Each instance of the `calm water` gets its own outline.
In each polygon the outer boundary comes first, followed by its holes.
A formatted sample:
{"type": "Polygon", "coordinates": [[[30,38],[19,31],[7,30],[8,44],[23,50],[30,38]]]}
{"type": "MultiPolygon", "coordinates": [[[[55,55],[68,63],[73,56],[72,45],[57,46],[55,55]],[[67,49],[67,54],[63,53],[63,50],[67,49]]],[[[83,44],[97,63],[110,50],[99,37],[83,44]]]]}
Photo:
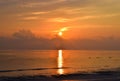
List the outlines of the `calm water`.
{"type": "Polygon", "coordinates": [[[35,51],[0,51],[0,76],[13,76],[30,75],[53,75],[60,74],[73,73],[85,71],[87,72],[98,71],[104,69],[115,69],[120,68],[120,51],[93,51],[69,50],[47,50],[41,51],[37,50],[35,51]]]}

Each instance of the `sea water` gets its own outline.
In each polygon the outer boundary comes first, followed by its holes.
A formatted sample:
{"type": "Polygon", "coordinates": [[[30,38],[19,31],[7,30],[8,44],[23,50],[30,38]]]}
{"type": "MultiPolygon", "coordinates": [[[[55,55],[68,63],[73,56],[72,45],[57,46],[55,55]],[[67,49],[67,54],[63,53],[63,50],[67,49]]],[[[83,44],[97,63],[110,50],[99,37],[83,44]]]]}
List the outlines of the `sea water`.
{"type": "Polygon", "coordinates": [[[20,76],[31,75],[29,76],[38,75],[58,75],[74,73],[81,72],[90,72],[104,70],[116,70],[120,68],[120,51],[116,51],[100,50],[6,50],[1,50],[0,53],[0,76],[20,76]]]}

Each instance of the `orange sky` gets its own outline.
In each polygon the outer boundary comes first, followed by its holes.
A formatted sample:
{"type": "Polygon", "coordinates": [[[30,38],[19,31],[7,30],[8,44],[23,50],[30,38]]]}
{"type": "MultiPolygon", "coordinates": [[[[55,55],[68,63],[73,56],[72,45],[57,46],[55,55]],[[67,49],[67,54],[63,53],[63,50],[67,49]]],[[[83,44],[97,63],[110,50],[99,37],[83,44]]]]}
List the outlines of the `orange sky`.
{"type": "Polygon", "coordinates": [[[4,0],[1,0],[0,3],[0,36],[13,35],[11,34],[22,29],[29,30],[31,30],[36,36],[49,37],[53,37],[61,31],[61,29],[67,28],[62,32],[63,35],[61,36],[67,39],[72,38],[88,38],[107,37],[112,37],[110,36],[116,37],[120,37],[120,32],[119,34],[120,28],[120,22],[119,24],[120,18],[120,4],[119,6],[120,1],[118,0],[21,0],[23,1],[16,0],[12,0],[8,1],[4,0]]]}

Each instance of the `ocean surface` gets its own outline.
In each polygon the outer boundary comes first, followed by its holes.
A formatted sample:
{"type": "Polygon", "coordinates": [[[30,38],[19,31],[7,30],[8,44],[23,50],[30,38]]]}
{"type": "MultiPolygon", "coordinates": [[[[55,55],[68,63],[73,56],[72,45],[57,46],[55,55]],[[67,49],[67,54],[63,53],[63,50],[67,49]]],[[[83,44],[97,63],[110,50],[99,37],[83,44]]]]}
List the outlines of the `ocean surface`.
{"type": "Polygon", "coordinates": [[[0,76],[15,76],[32,75],[58,75],[74,73],[81,72],[91,72],[105,70],[116,70],[120,69],[120,51],[105,51],[85,50],[27,50],[23,51],[19,50],[9,51],[1,50],[0,53],[0,76]]]}

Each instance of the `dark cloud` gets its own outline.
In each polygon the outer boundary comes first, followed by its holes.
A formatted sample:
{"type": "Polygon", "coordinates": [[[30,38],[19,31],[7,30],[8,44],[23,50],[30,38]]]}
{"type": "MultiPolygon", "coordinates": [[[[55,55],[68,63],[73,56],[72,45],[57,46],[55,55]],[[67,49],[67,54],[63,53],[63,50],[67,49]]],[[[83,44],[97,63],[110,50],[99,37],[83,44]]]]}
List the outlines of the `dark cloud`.
{"type": "Polygon", "coordinates": [[[104,39],[99,39],[101,40],[97,39],[99,40],[95,39],[97,40],[93,39],[84,39],[80,40],[80,39],[73,41],[72,40],[73,44],[73,50],[74,48],[77,49],[82,49],[95,50],[119,50],[120,48],[120,39],[114,39],[106,38],[104,39]]]}
{"type": "Polygon", "coordinates": [[[31,31],[27,30],[21,30],[19,31],[14,33],[12,37],[8,38],[10,37],[0,37],[0,48],[1,50],[5,49],[3,50],[14,49],[21,49],[19,50],[24,49],[24,50],[27,49],[43,49],[41,50],[45,49],[43,50],[48,49],[46,50],[53,49],[82,49],[87,50],[85,49],[90,50],[120,50],[120,39],[116,39],[112,37],[100,39],[87,39],[67,40],[61,38],[57,36],[54,38],[50,39],[46,38],[36,37],[35,36],[31,31]]]}
{"type": "Polygon", "coordinates": [[[7,1],[5,0],[3,1],[4,0],[0,1],[0,5],[2,8],[1,12],[2,11],[7,11],[5,12],[10,11],[11,11],[15,13],[25,12],[24,13],[26,12],[39,11],[49,11],[61,8],[70,7],[78,7],[86,5],[88,5],[86,4],[90,2],[87,0],[13,0],[7,1]]]}
{"type": "Polygon", "coordinates": [[[14,37],[18,39],[31,39],[35,38],[35,35],[29,30],[21,30],[19,31],[14,33],[13,36],[14,37]]]}

